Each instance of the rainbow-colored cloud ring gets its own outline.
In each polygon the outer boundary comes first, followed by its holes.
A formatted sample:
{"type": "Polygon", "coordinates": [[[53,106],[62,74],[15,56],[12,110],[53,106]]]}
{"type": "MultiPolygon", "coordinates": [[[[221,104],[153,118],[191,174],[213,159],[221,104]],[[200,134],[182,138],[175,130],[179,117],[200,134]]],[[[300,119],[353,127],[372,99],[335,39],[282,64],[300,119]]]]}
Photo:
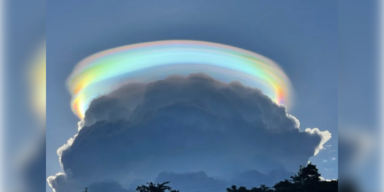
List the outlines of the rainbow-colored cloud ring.
{"type": "Polygon", "coordinates": [[[199,41],[181,40],[168,40],[136,44],[114,48],[90,56],[81,61],[75,68],[68,80],[67,84],[72,96],[72,110],[78,117],[82,119],[92,100],[98,97],[109,93],[114,90],[123,83],[132,82],[140,82],[145,83],[166,78],[171,75],[181,75],[185,76],[194,73],[203,72],[218,80],[226,82],[238,81],[247,86],[259,88],[274,101],[279,104],[289,105],[291,96],[291,85],[288,78],[279,66],[269,59],[258,54],[242,49],[222,44],[199,41]]]}

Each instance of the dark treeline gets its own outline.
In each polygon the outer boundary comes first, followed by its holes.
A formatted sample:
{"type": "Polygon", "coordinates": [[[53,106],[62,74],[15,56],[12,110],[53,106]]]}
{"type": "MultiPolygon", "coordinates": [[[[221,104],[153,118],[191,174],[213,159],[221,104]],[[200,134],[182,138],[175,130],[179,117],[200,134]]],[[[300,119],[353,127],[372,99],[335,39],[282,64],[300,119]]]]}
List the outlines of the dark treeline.
{"type": "MultiPolygon", "coordinates": [[[[234,185],[226,189],[227,192],[334,192],[338,191],[338,180],[327,181],[321,180],[320,175],[316,166],[311,163],[304,167],[300,167],[298,173],[291,177],[291,179],[278,182],[274,186],[270,187],[263,185],[258,187],[248,188],[241,186],[236,186],[234,185]]],[[[151,182],[146,185],[137,186],[136,192],[179,192],[179,190],[175,190],[167,185],[171,182],[166,182],[159,184],[155,184],[151,182]]]]}

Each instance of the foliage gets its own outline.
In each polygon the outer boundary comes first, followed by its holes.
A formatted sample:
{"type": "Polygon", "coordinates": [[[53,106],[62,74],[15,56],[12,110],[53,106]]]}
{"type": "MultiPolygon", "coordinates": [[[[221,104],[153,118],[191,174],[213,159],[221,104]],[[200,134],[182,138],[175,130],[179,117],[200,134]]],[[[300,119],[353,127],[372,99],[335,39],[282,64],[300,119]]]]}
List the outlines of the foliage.
{"type": "Polygon", "coordinates": [[[146,184],[148,185],[142,185],[137,187],[136,190],[136,191],[141,192],[164,192],[168,191],[173,192],[180,192],[177,190],[172,190],[172,188],[166,184],[169,184],[169,182],[165,182],[160,184],[155,184],[151,182],[150,182],[146,184]]]}
{"type": "Polygon", "coordinates": [[[268,187],[264,185],[259,186],[261,187],[255,187],[250,189],[246,189],[248,188],[242,186],[238,188],[236,188],[238,187],[234,185],[230,188],[227,188],[227,192],[274,192],[274,190],[273,189],[268,187]]]}
{"type": "MultiPolygon", "coordinates": [[[[255,187],[248,189],[243,186],[238,187],[233,185],[225,190],[228,192],[338,192],[338,180],[330,181],[322,181],[320,178],[321,174],[319,174],[317,167],[310,163],[304,167],[301,166],[298,173],[291,177],[291,179],[278,182],[272,188],[264,185],[260,185],[260,187],[255,187]]],[[[165,182],[160,184],[155,184],[151,182],[146,185],[142,185],[137,187],[136,191],[141,192],[167,192],[165,191],[174,192],[180,192],[177,190],[173,190],[168,186],[169,182],[165,182]]]]}
{"type": "Polygon", "coordinates": [[[321,181],[319,172],[316,166],[310,163],[305,167],[301,166],[297,174],[291,177],[291,180],[287,180],[281,181],[274,185],[272,189],[264,185],[250,189],[243,187],[232,186],[231,188],[227,188],[227,192],[334,192],[338,191],[338,181],[321,181]]]}

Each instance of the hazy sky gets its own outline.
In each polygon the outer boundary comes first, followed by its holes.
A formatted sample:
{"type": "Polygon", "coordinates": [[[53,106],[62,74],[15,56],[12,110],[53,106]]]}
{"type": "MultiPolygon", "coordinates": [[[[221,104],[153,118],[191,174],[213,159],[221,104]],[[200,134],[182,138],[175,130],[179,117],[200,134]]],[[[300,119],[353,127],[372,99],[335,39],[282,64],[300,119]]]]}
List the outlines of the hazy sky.
{"type": "Polygon", "coordinates": [[[22,0],[6,1],[4,8],[5,27],[3,28],[5,36],[5,48],[4,76],[6,84],[4,86],[5,91],[1,92],[6,100],[4,103],[7,113],[4,113],[5,129],[4,141],[6,146],[4,155],[6,164],[4,172],[8,174],[5,178],[4,187],[9,190],[22,187],[29,182],[25,180],[21,181],[19,177],[20,171],[24,180],[27,176],[24,175],[27,171],[23,169],[34,163],[27,162],[33,158],[40,157],[38,165],[34,164],[34,166],[39,172],[34,172],[34,180],[36,185],[40,185],[40,190],[34,190],[32,186],[29,191],[41,191],[43,185],[44,190],[43,176],[45,175],[45,153],[43,145],[35,146],[39,141],[39,144],[44,143],[45,135],[41,133],[45,130],[40,126],[31,104],[31,93],[30,80],[28,75],[30,71],[32,56],[37,50],[37,45],[42,44],[45,37],[45,1],[37,1],[33,2],[22,0]],[[42,149],[40,154],[32,154],[36,148],[42,149]]]}
{"type": "MultiPolygon", "coordinates": [[[[378,98],[377,98],[379,87],[378,81],[377,58],[378,54],[377,50],[378,38],[378,8],[376,0],[363,1],[353,0],[340,0],[338,12],[339,17],[338,38],[339,45],[338,84],[338,107],[339,129],[347,130],[351,128],[359,129],[368,134],[377,135],[379,130],[378,121],[381,117],[378,114],[378,98]]],[[[366,166],[355,175],[358,179],[364,190],[369,191],[377,190],[380,182],[379,172],[377,168],[380,162],[379,158],[381,154],[376,150],[381,150],[377,147],[373,147],[373,155],[369,156],[370,160],[366,162],[366,166]]],[[[371,138],[370,141],[375,141],[375,138],[371,138]]],[[[344,163],[339,161],[339,164],[344,163]]]]}
{"type": "Polygon", "coordinates": [[[70,96],[65,85],[66,79],[78,61],[94,53],[119,46],[136,43],[159,40],[181,39],[209,41],[235,46],[261,54],[277,62],[283,69],[291,80],[295,92],[294,106],[288,111],[299,120],[301,129],[310,128],[318,128],[322,130],[329,130],[332,134],[332,139],[325,145],[331,145],[309,160],[317,165],[323,177],[330,179],[338,177],[337,154],[338,103],[338,18],[337,1],[281,1],[277,3],[273,1],[205,1],[201,0],[189,1],[173,1],[169,0],[160,2],[137,1],[108,1],[95,0],[91,3],[84,1],[47,1],[47,146],[47,175],[54,175],[61,170],[56,152],[58,148],[77,132],[77,125],[78,119],[72,112],[70,108],[70,96]]]}

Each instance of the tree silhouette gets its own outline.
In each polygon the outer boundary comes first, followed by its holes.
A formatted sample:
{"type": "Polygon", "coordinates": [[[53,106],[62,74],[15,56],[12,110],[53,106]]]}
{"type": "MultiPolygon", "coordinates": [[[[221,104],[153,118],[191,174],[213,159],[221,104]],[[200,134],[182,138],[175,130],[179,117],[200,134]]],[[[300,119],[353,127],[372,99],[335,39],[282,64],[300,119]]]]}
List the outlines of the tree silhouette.
{"type": "Polygon", "coordinates": [[[137,187],[136,190],[136,191],[141,192],[164,192],[168,191],[173,192],[180,192],[177,190],[172,190],[172,188],[166,184],[168,184],[171,182],[166,182],[159,184],[155,184],[151,182],[150,182],[146,184],[148,185],[142,185],[137,187]]]}
{"type": "Polygon", "coordinates": [[[273,188],[274,188],[275,192],[293,192],[291,191],[298,192],[334,192],[338,191],[338,182],[337,180],[333,181],[321,181],[320,177],[321,175],[318,171],[317,166],[310,163],[305,167],[300,166],[299,172],[290,178],[293,180],[285,180],[275,184],[273,188]]]}
{"type": "Polygon", "coordinates": [[[227,192],[249,192],[249,191],[246,187],[242,186],[238,188],[237,187],[236,185],[232,185],[231,188],[227,188],[227,192]]]}
{"type": "Polygon", "coordinates": [[[317,167],[311,163],[310,163],[305,167],[300,166],[299,172],[295,175],[291,177],[293,182],[295,183],[302,184],[310,182],[319,182],[321,174],[319,174],[317,167]]]}
{"type": "Polygon", "coordinates": [[[296,186],[295,190],[306,192],[314,192],[318,190],[318,185],[320,181],[320,178],[321,174],[319,174],[317,167],[311,163],[310,163],[305,167],[300,166],[299,172],[295,175],[291,177],[292,179],[292,181],[296,186]]]}
{"type": "Polygon", "coordinates": [[[268,187],[265,185],[260,185],[260,187],[255,187],[248,191],[253,192],[274,192],[274,190],[269,187],[268,187]]]}
{"type": "Polygon", "coordinates": [[[247,189],[246,187],[242,186],[241,185],[238,189],[237,186],[233,185],[232,184],[231,188],[227,188],[227,192],[274,192],[274,190],[264,185],[262,185],[259,187],[255,187],[251,189],[247,189]]]}
{"type": "Polygon", "coordinates": [[[276,190],[274,191],[283,192],[288,192],[297,191],[299,190],[297,186],[298,185],[296,185],[290,181],[288,180],[283,180],[285,181],[281,181],[274,185],[273,188],[276,190]]]}
{"type": "Polygon", "coordinates": [[[238,187],[234,185],[229,188],[227,188],[227,192],[336,192],[338,189],[338,181],[321,181],[319,172],[316,166],[310,163],[306,167],[300,166],[298,173],[291,177],[291,180],[287,180],[281,181],[274,185],[272,189],[264,185],[250,189],[243,187],[238,187]]]}
{"type": "MultiPolygon", "coordinates": [[[[265,185],[260,185],[260,187],[255,187],[248,189],[243,186],[237,187],[236,185],[232,185],[231,187],[226,189],[227,192],[338,192],[338,180],[330,181],[322,181],[320,178],[321,175],[318,171],[317,167],[313,164],[309,163],[306,167],[300,166],[298,173],[291,177],[291,180],[287,180],[281,181],[277,183],[271,188],[265,185]]],[[[180,192],[177,190],[173,190],[168,186],[169,182],[165,182],[160,184],[155,184],[151,182],[146,185],[142,185],[137,187],[136,191],[141,192],[167,192],[165,191],[174,192],[180,192]]],[[[348,182],[347,185],[351,185],[348,182]]]]}

